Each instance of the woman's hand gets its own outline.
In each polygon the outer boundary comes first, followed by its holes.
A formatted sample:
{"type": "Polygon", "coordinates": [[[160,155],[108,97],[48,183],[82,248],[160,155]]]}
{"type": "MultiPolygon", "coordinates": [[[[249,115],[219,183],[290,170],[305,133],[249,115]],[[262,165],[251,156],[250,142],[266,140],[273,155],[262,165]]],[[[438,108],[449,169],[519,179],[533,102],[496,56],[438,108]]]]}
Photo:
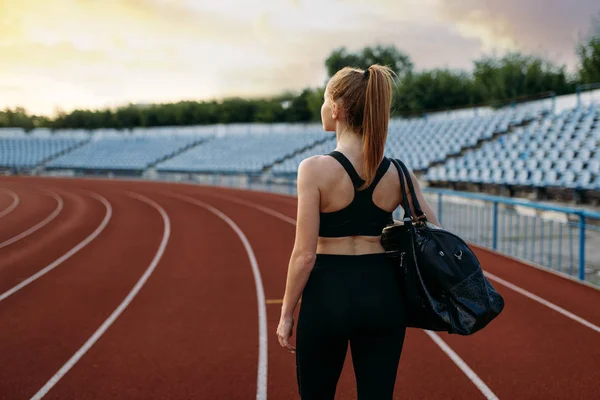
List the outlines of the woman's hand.
{"type": "Polygon", "coordinates": [[[295,348],[289,343],[289,339],[292,335],[293,331],[294,321],[293,317],[284,317],[282,316],[279,323],[277,330],[277,334],[279,342],[281,346],[286,348],[293,353],[295,353],[295,348]]]}

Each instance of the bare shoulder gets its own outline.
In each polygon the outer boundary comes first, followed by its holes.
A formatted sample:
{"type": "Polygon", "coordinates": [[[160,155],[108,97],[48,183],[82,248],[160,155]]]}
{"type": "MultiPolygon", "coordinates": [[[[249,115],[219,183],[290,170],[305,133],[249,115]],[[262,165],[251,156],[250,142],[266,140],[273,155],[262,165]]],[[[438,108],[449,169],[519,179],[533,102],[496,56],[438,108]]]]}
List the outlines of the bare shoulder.
{"type": "Polygon", "coordinates": [[[418,190],[420,189],[420,183],[417,177],[411,169],[409,169],[409,174],[414,186],[415,186],[415,189],[418,190]]]}
{"type": "Polygon", "coordinates": [[[323,171],[327,170],[329,165],[328,162],[331,157],[327,157],[322,155],[315,155],[304,159],[300,162],[298,170],[298,178],[301,179],[307,177],[316,178],[322,175],[323,171]]]}
{"type": "MultiPolygon", "coordinates": [[[[391,162],[387,171],[385,175],[384,174],[384,179],[398,181],[399,184],[400,173],[397,168],[394,164],[395,163],[391,162]]],[[[411,179],[413,183],[416,187],[419,186],[418,178],[415,174],[412,169],[411,169],[407,166],[408,171],[411,179]]]]}
{"type": "Polygon", "coordinates": [[[398,186],[399,184],[399,173],[396,167],[393,162],[392,163],[390,158],[390,162],[387,170],[383,176],[381,181],[392,182],[398,182],[398,186]]]}

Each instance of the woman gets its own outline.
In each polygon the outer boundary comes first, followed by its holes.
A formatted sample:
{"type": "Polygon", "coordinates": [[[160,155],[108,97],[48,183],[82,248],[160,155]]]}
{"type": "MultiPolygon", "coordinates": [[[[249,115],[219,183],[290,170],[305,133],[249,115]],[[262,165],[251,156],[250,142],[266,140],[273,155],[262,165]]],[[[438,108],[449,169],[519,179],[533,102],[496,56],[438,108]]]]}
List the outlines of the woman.
{"type": "MultiPolygon", "coordinates": [[[[393,222],[392,213],[402,201],[398,172],[389,159],[383,157],[389,119],[392,94],[392,71],[386,67],[373,65],[365,71],[352,68],[341,69],[328,82],[321,111],[324,131],[336,131],[337,147],[332,153],[308,158],[301,162],[298,172],[298,202],[295,244],[290,259],[285,292],[277,334],[280,344],[296,354],[297,382],[301,399],[334,399],[337,384],[350,343],[359,399],[391,399],[406,330],[403,305],[395,278],[394,265],[386,258],[380,239],[382,229],[393,222]],[[301,295],[302,301],[298,319],[296,348],[289,343],[294,323],[293,313],[301,295]]],[[[411,174],[419,200],[430,221],[439,225],[431,208],[422,195],[416,178],[411,174]]]]}

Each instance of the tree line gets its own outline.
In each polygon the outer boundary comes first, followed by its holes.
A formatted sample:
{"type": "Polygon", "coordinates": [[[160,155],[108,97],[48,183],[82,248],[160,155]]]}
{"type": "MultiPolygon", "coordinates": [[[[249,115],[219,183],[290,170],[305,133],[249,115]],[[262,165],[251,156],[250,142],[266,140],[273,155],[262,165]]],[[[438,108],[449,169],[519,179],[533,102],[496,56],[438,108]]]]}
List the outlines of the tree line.
{"type": "MultiPolygon", "coordinates": [[[[347,66],[365,68],[374,63],[390,66],[396,74],[392,110],[393,116],[420,116],[427,112],[483,105],[495,107],[517,101],[530,100],[550,92],[560,95],[575,92],[577,85],[600,82],[600,32],[577,45],[578,67],[574,74],[569,74],[564,65],[560,66],[536,56],[514,52],[498,57],[486,56],[474,62],[472,71],[441,68],[415,71],[410,56],[393,46],[380,45],[368,47],[353,53],[342,47],[334,50],[324,62],[329,78],[341,68],[347,66]]],[[[302,122],[319,121],[324,89],[324,85],[318,88],[307,88],[298,93],[287,93],[270,98],[249,99],[235,98],[207,101],[185,101],[167,104],[137,105],[131,104],[114,109],[92,110],[77,110],[67,113],[62,112],[54,117],[32,115],[22,108],[0,110],[0,127],[19,127],[28,130],[38,127],[57,129],[73,128],[82,129],[112,128],[123,129],[138,127],[197,125],[222,123],[273,122],[302,122]]]]}

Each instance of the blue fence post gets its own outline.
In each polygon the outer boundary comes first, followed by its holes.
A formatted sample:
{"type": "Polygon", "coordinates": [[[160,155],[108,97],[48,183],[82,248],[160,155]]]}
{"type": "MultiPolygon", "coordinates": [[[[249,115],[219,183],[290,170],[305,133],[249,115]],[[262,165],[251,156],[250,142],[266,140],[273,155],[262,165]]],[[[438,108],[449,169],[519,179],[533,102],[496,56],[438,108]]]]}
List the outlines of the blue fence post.
{"type": "Polygon", "coordinates": [[[579,280],[585,280],[585,218],[583,214],[580,214],[579,229],[579,280]]]}
{"type": "Polygon", "coordinates": [[[569,228],[569,239],[570,245],[569,243],[570,259],[569,274],[571,277],[573,273],[574,257],[573,252],[574,254],[573,243],[573,231],[572,226],[569,222],[568,226],[569,228]]]}
{"type": "Polygon", "coordinates": [[[544,237],[545,231],[545,224],[544,219],[540,219],[541,225],[541,241],[540,260],[539,264],[542,265],[543,265],[544,250],[544,241],[545,235],[544,237]]]}
{"type": "Polygon", "coordinates": [[[440,192],[438,192],[438,215],[437,215],[439,223],[442,224],[442,193],[440,192]]]}
{"type": "Polygon", "coordinates": [[[494,200],[493,207],[493,249],[497,251],[498,233],[498,202],[494,200]]]}
{"type": "Polygon", "coordinates": [[[561,223],[559,223],[559,231],[558,258],[558,269],[561,273],[562,271],[562,232],[563,224],[561,223]]]}

